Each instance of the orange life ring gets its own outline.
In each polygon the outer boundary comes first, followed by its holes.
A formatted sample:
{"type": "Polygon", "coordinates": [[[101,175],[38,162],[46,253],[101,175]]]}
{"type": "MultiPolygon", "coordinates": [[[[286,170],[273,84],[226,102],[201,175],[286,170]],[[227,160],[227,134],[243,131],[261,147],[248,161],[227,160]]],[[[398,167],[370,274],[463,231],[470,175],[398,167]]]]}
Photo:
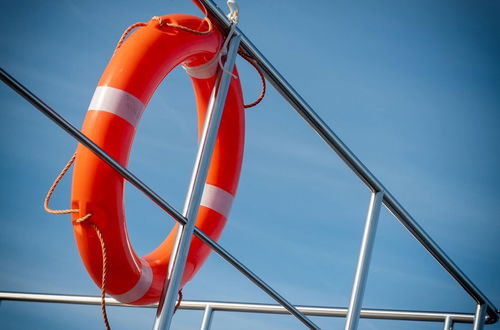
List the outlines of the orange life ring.
{"type": "MultiPolygon", "coordinates": [[[[138,122],[154,91],[168,73],[179,64],[183,64],[191,78],[195,93],[198,111],[198,134],[203,126],[208,101],[215,82],[215,72],[218,67],[217,54],[223,42],[223,36],[215,27],[212,33],[200,35],[159,23],[168,22],[201,31],[208,29],[206,20],[183,14],[162,16],[160,21],[154,19],[131,34],[112,57],[99,82],[90,104],[83,126],[82,131],[121,164],[126,166],[138,122]]],[[[102,264],[100,243],[95,231],[86,222],[76,223],[77,218],[92,212],[90,221],[98,227],[106,243],[108,266],[106,281],[106,292],[120,302],[138,305],[157,302],[162,290],[176,231],[172,230],[168,236],[154,251],[143,257],[137,256],[129,241],[125,221],[123,196],[124,179],[83,145],[77,147],[72,187],[72,208],[80,210],[73,215],[73,227],[78,248],[85,267],[96,284],[101,286],[102,264]]],[[[243,154],[244,136],[244,119],[242,90],[238,79],[232,79],[230,85],[197,220],[195,225],[213,239],[219,238],[226,221],[238,184],[243,154]]],[[[191,279],[209,255],[211,249],[194,236],[191,245],[181,286],[191,279]]]]}

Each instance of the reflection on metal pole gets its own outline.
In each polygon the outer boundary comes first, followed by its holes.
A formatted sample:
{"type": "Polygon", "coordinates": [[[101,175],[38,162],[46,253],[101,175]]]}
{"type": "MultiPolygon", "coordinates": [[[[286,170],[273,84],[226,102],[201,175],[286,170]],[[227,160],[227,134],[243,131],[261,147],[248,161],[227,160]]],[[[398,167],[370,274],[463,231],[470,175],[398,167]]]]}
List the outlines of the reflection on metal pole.
{"type": "Polygon", "coordinates": [[[473,326],[473,330],[483,330],[485,320],[486,308],[487,306],[484,304],[478,304],[476,310],[473,326]]]}
{"type": "Polygon", "coordinates": [[[453,328],[453,321],[451,317],[449,316],[447,316],[445,320],[444,329],[445,330],[452,330],[453,328]]]}

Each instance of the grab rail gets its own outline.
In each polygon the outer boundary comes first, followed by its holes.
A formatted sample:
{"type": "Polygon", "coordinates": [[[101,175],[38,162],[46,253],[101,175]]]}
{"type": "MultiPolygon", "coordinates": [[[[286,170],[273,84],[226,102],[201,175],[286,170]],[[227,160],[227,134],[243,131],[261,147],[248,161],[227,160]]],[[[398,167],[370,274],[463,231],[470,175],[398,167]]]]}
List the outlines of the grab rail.
{"type": "MultiPolygon", "coordinates": [[[[360,318],[386,320],[414,321],[429,322],[437,322],[444,323],[444,330],[452,330],[453,324],[458,323],[474,323],[474,314],[446,312],[440,312],[405,310],[369,309],[361,309],[360,318]]],[[[183,300],[180,304],[179,309],[184,310],[202,310],[204,313],[200,329],[209,329],[211,320],[214,312],[231,312],[254,313],[277,314],[286,314],[289,312],[281,305],[234,302],[206,301],[195,301],[183,300]]],[[[52,294],[9,292],[0,292],[0,301],[16,301],[46,303],[78,304],[85,305],[99,305],[101,302],[101,298],[97,296],[87,296],[52,294]]],[[[311,316],[332,317],[346,317],[349,309],[340,307],[312,306],[296,306],[299,311],[305,315],[311,316]]],[[[106,297],[106,304],[110,306],[114,306],[140,308],[157,308],[157,304],[142,306],[127,305],[119,302],[112,298],[106,297]]]]}

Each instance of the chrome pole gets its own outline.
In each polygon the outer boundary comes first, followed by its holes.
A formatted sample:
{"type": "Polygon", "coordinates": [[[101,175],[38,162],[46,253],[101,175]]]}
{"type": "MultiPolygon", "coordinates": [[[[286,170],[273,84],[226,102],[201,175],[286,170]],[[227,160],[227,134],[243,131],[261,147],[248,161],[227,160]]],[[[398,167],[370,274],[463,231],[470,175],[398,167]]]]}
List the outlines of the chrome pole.
{"type": "MultiPolygon", "coordinates": [[[[2,81],[30,103],[37,109],[64,130],[76,140],[87,147],[140,191],[159,206],[163,210],[173,217],[179,224],[183,225],[187,222],[184,216],[180,213],[140,180],[126,168],[116,161],[103,150],[71,124],[58,113],[0,67],[0,77],[2,81]]],[[[247,267],[216,242],[199,229],[195,227],[194,234],[226,261],[256,285],[304,324],[311,329],[319,329],[316,325],[306,317],[295,307],[264,281],[247,267]]]]}
{"type": "Polygon", "coordinates": [[[204,313],[202,323],[200,329],[201,330],[209,330],[210,328],[212,319],[213,311],[212,307],[208,304],[207,304],[204,310],[204,313]]]}
{"type": "Polygon", "coordinates": [[[154,325],[154,330],[165,330],[170,328],[171,321],[178,294],[192,238],[196,220],[207,175],[224,108],[226,98],[230,83],[232,78],[231,73],[233,69],[237,54],[241,38],[239,34],[235,34],[229,42],[227,55],[224,68],[221,73],[221,78],[217,80],[212,93],[206,116],[195,163],[183,211],[183,216],[187,219],[187,223],[183,226],[179,226],[179,234],[172,252],[171,259],[171,266],[168,270],[163,291],[160,298],[154,325]]]}
{"type": "Polygon", "coordinates": [[[453,321],[451,317],[449,316],[447,316],[445,320],[444,326],[444,330],[453,330],[453,321]]]}
{"type": "Polygon", "coordinates": [[[485,319],[486,305],[484,304],[477,304],[474,320],[473,326],[473,330],[483,330],[485,319]]]}
{"type": "Polygon", "coordinates": [[[353,330],[357,329],[367,277],[372,253],[381,205],[384,193],[382,192],[371,193],[371,197],[362,240],[352,292],[350,302],[346,319],[345,330],[353,330]]]}
{"type": "MultiPolygon", "coordinates": [[[[452,261],[446,254],[417,223],[412,217],[372,173],[367,168],[307,103],[240,30],[236,27],[236,31],[242,34],[241,47],[255,60],[267,79],[297,112],[338,155],[355,174],[373,191],[384,191],[383,203],[408,230],[468,293],[472,297],[477,301],[483,301],[487,303],[488,323],[495,323],[499,318],[496,307],[452,261]]],[[[212,0],[201,0],[211,17],[215,18],[220,26],[227,29],[230,25],[224,14],[212,0]]]]}
{"type": "MultiPolygon", "coordinates": [[[[436,312],[426,311],[404,310],[363,309],[360,314],[361,318],[387,320],[423,321],[424,322],[446,322],[446,318],[450,318],[452,322],[461,323],[468,323],[472,324],[474,321],[474,314],[468,314],[448,312],[436,312]]],[[[281,305],[271,304],[210,301],[193,301],[183,300],[179,308],[182,310],[192,310],[205,311],[207,306],[210,305],[213,314],[215,311],[228,312],[251,313],[280,314],[287,314],[290,312],[281,305]]],[[[100,296],[86,296],[51,294],[38,293],[4,292],[0,291],[0,301],[8,301],[67,304],[98,305],[102,304],[100,296]]],[[[340,317],[345,318],[347,314],[347,308],[341,307],[307,306],[296,306],[303,313],[311,316],[334,317],[340,317]]],[[[105,297],[106,304],[112,306],[136,308],[156,308],[158,304],[144,305],[129,305],[121,303],[110,297],[105,297]]]]}

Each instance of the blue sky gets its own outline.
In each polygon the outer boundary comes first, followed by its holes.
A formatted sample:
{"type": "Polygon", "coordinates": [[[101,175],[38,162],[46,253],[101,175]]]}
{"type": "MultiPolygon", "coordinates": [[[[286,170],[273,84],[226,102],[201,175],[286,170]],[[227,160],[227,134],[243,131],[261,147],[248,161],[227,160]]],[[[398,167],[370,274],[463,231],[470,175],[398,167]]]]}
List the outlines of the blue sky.
{"type": "MultiPolygon", "coordinates": [[[[498,307],[500,303],[500,260],[498,256],[500,227],[500,129],[500,43],[500,3],[496,1],[273,1],[240,1],[240,27],[272,63],[417,220],[454,261],[498,307]]],[[[248,110],[245,158],[238,194],[220,243],[294,304],[347,306],[370,192],[271,87],[260,106],[248,110]]],[[[74,141],[4,85],[0,89],[0,142],[2,183],[0,203],[0,290],[98,295],[99,291],[88,277],[79,258],[68,216],[48,216],[41,203],[53,179],[75,150],[74,141]]],[[[190,1],[15,1],[1,3],[0,64],[76,126],[80,126],[98,80],[120,36],[130,24],[163,14],[180,12],[199,14],[190,1]]],[[[365,307],[473,312],[475,304],[386,210],[382,210],[364,303],[365,307]]],[[[167,77],[152,100],[140,124],[129,168],[179,210],[182,206],[196,150],[196,120],[190,81],[180,68],[167,77]]],[[[99,307],[31,304],[4,302],[0,307],[0,324],[9,329],[93,329],[102,327],[99,307]]],[[[219,300],[272,303],[271,299],[214,254],[192,282],[185,287],[184,296],[190,300],[219,300]]],[[[126,196],[128,227],[135,250],[145,255],[163,239],[173,222],[147,199],[128,186],[126,196]]],[[[230,313],[215,313],[213,329],[303,329],[293,317],[230,313]]],[[[109,308],[113,329],[151,328],[154,310],[109,308]]],[[[259,93],[259,77],[241,58],[238,63],[246,100],[252,101],[259,93]]],[[[361,320],[360,329],[441,329],[443,325],[361,320]]],[[[175,315],[174,329],[196,329],[201,321],[201,312],[184,312],[175,315]]],[[[69,204],[70,177],[61,183],[51,205],[63,208],[69,204]]],[[[341,328],[343,319],[312,318],[322,328],[341,328]]],[[[500,329],[498,323],[485,329],[500,329]]]]}

